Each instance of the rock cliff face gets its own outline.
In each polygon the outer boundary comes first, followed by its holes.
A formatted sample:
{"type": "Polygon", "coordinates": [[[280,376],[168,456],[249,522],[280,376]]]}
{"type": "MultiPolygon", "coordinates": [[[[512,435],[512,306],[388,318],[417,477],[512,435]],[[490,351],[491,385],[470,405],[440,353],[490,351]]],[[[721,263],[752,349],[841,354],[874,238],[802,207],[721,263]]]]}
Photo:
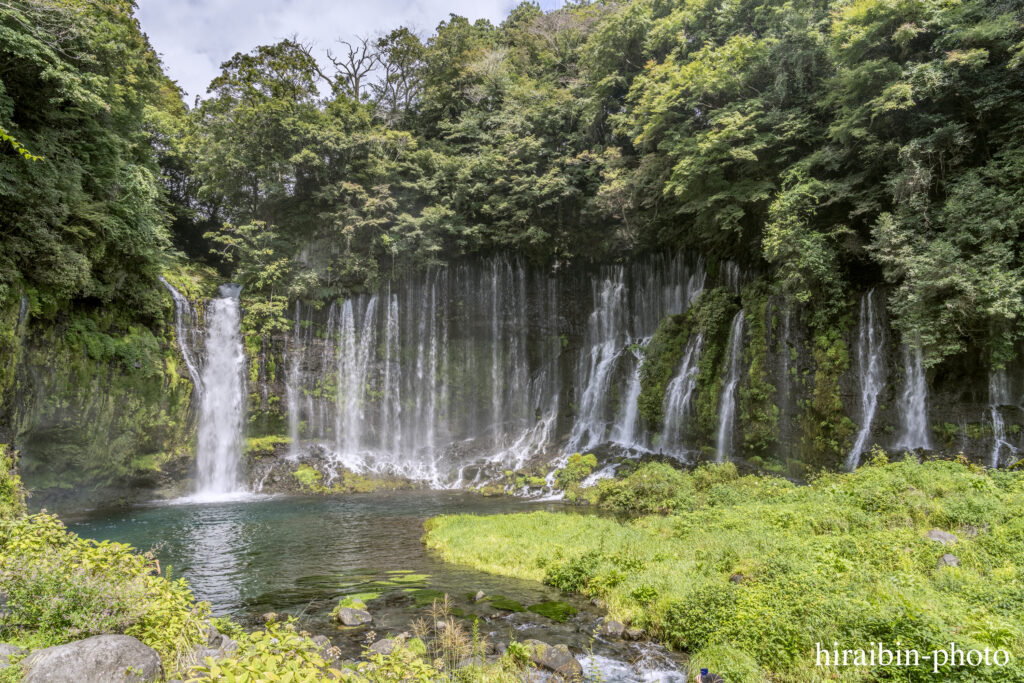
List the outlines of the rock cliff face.
{"type": "Polygon", "coordinates": [[[30,503],[35,507],[59,502],[62,498],[87,492],[94,502],[111,502],[185,473],[191,456],[191,436],[195,428],[191,404],[193,388],[177,350],[173,324],[174,306],[168,297],[164,318],[151,326],[121,325],[115,316],[96,311],[71,311],[52,320],[36,320],[24,309],[6,312],[10,333],[0,345],[0,364],[5,371],[0,391],[0,442],[20,452],[19,467],[26,485],[33,493],[30,503]]]}
{"type": "MultiPolygon", "coordinates": [[[[284,458],[292,467],[311,457],[324,477],[334,470],[404,477],[435,486],[468,486],[499,478],[507,470],[539,470],[576,450],[628,455],[655,454],[688,463],[717,458],[737,459],[799,477],[818,467],[854,467],[875,444],[892,451],[923,446],[988,464],[1013,464],[1020,441],[1024,368],[1018,363],[996,372],[976,350],[926,370],[888,324],[884,291],[851,293],[843,317],[826,329],[811,328],[812,311],[773,293],[765,279],[732,263],[707,264],[696,255],[658,255],[615,266],[537,269],[511,257],[480,258],[394,281],[386,288],[329,304],[291,303],[288,331],[263,337],[247,333],[248,451],[253,484],[271,470],[266,458],[284,458]],[[731,400],[734,420],[720,419],[731,400]]],[[[22,310],[6,310],[0,440],[17,447],[26,484],[37,492],[36,504],[86,490],[107,501],[188,479],[195,446],[194,383],[205,358],[202,346],[203,289],[175,297],[167,285],[165,317],[150,327],[123,328],[98,313],[70,315],[55,323],[36,322],[22,310]]]]}

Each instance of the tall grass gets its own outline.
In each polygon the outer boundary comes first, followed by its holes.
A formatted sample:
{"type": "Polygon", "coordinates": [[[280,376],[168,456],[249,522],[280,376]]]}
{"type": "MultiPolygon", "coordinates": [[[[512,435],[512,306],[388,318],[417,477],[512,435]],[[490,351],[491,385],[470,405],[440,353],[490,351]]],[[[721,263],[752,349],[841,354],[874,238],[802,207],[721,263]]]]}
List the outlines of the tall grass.
{"type": "MultiPolygon", "coordinates": [[[[779,478],[739,477],[732,466],[707,467],[688,474],[673,473],[673,515],[649,515],[625,521],[604,517],[542,512],[493,516],[445,516],[428,521],[426,542],[449,560],[494,573],[540,580],[559,587],[604,599],[612,616],[641,628],[668,645],[691,653],[693,666],[714,668],[731,681],[936,680],[929,668],[823,668],[815,666],[815,644],[839,642],[841,648],[867,648],[871,642],[895,643],[927,652],[954,642],[961,648],[1006,648],[1015,658],[1009,666],[941,670],[940,680],[1024,680],[1024,667],[1016,660],[1024,645],[1024,473],[988,471],[959,462],[878,462],[855,473],[824,475],[808,486],[797,486],[779,478]],[[932,527],[955,533],[959,541],[947,547],[925,536],[932,527]],[[939,567],[938,560],[946,552],[959,557],[959,567],[939,567]]],[[[643,490],[663,491],[643,467],[627,479],[607,485],[603,500],[642,504],[643,490]]]]}

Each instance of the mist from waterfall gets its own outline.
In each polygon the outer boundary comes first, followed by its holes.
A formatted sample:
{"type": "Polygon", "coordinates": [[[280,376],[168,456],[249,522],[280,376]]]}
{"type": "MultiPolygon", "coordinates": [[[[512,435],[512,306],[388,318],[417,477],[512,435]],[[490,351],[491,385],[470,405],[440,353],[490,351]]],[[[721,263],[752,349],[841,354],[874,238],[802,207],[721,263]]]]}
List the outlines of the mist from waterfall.
{"type": "Polygon", "coordinates": [[[900,412],[901,426],[898,439],[893,447],[907,449],[932,448],[929,432],[927,409],[927,387],[920,346],[905,344],[903,348],[904,374],[904,385],[900,400],[900,412]]]}
{"type": "Polygon", "coordinates": [[[220,289],[220,297],[211,301],[206,314],[205,359],[202,371],[203,392],[200,405],[196,462],[197,472],[196,492],[192,500],[209,501],[228,498],[243,492],[239,466],[244,439],[246,401],[245,382],[245,358],[240,332],[240,287],[233,285],[223,285],[220,289]]]}
{"type": "Polygon", "coordinates": [[[744,313],[741,309],[734,317],[731,327],[728,350],[725,362],[727,373],[719,402],[719,422],[716,443],[716,462],[721,463],[727,461],[733,454],[734,429],[736,405],[736,389],[741,378],[742,362],[742,343],[744,320],[744,313]]]}
{"type": "Polygon", "coordinates": [[[845,470],[852,471],[858,466],[870,435],[873,421],[877,410],[879,396],[885,384],[884,352],[885,344],[885,332],[873,300],[874,290],[870,290],[861,298],[856,353],[856,364],[860,389],[861,423],[856,437],[847,457],[845,470]]]}

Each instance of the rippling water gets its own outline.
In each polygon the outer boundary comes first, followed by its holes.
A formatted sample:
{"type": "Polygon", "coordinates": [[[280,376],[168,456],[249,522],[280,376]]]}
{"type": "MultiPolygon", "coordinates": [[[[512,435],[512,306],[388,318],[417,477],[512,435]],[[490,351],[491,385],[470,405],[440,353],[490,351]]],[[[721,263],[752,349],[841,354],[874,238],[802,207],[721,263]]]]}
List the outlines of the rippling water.
{"type": "Polygon", "coordinates": [[[197,597],[210,602],[216,614],[229,614],[246,623],[267,610],[299,616],[307,629],[327,635],[350,656],[358,653],[365,630],[340,631],[328,614],[343,595],[371,591],[381,594],[367,605],[374,616],[373,629],[380,635],[403,631],[425,608],[423,598],[435,591],[449,594],[467,617],[480,617],[482,631],[495,640],[536,638],[553,643],[565,643],[582,653],[593,653],[587,667],[608,668],[599,662],[615,662],[616,676],[604,680],[679,680],[670,657],[660,648],[617,641],[607,642],[593,636],[601,613],[587,602],[539,583],[495,576],[444,562],[426,551],[422,541],[424,519],[441,514],[468,513],[487,514],[561,509],[570,514],[579,512],[555,502],[540,503],[438,491],[406,492],[329,497],[279,497],[210,504],[163,504],[90,514],[68,525],[82,537],[127,542],[141,549],[155,548],[165,573],[187,577],[197,597]],[[509,613],[470,599],[478,591],[509,598],[526,606],[548,600],[569,601],[579,612],[563,625],[529,612],[509,613]],[[639,667],[621,665],[640,660],[639,667]]]}

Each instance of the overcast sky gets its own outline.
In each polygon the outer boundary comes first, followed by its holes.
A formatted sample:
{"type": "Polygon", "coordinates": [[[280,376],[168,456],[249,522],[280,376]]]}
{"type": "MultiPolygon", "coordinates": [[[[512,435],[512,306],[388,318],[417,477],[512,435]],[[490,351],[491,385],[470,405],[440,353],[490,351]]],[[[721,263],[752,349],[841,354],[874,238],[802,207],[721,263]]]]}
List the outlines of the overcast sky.
{"type": "MultiPolygon", "coordinates": [[[[186,92],[186,101],[191,104],[195,95],[205,96],[206,87],[219,72],[219,65],[236,52],[249,50],[258,45],[272,43],[296,33],[303,42],[313,42],[321,55],[323,48],[332,46],[337,38],[371,35],[403,25],[411,27],[425,37],[433,32],[439,22],[453,12],[473,20],[486,18],[497,24],[520,0],[336,0],[177,0],[138,0],[138,17],[153,46],[162,58],[167,72],[186,92]]],[[[546,10],[561,6],[564,0],[540,0],[540,6],[546,10]]]]}

